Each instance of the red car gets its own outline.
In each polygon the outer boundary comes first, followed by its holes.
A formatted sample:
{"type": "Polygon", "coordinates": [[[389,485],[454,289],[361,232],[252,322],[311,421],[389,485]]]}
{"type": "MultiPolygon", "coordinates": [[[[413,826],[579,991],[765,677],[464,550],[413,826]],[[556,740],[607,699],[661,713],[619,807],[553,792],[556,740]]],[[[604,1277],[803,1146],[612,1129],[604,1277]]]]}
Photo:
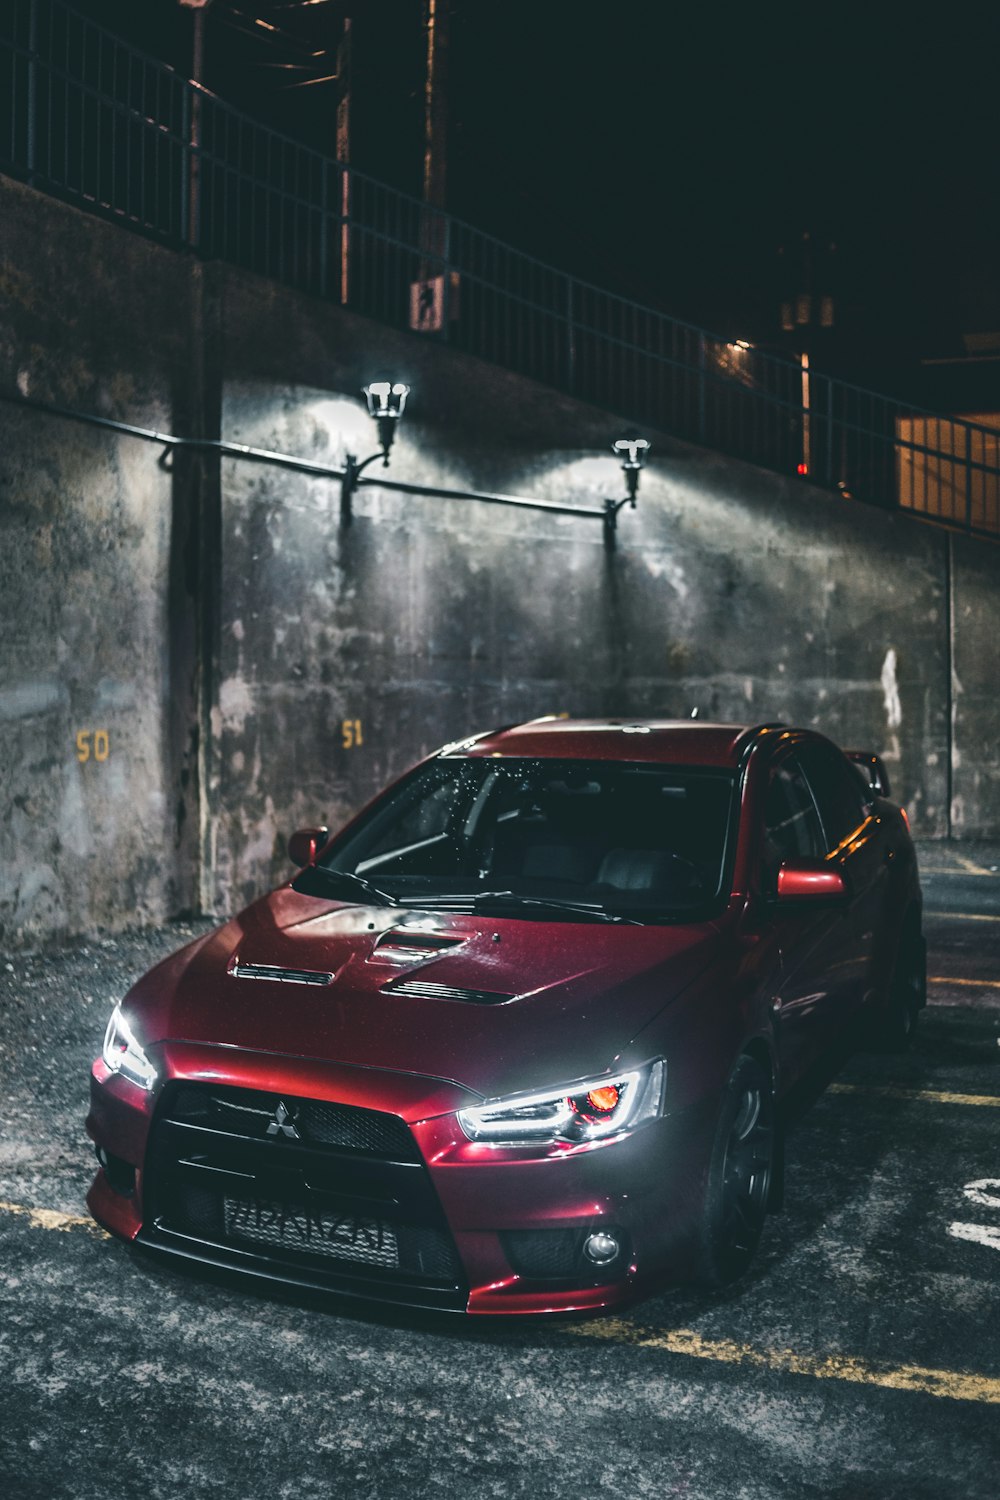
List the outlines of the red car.
{"type": "Polygon", "coordinates": [[[684,1274],[721,1286],[745,1271],[781,1189],[780,1101],[858,1016],[891,1044],[904,1044],[926,996],[921,901],[913,844],[875,756],[844,754],[819,734],[775,726],[541,720],[451,744],[397,781],[331,840],[325,828],[300,831],[290,842],[297,878],[150,971],[115,1009],[92,1074],[89,1127],[101,1165],[87,1200],[95,1219],[115,1234],[167,1257],[230,1268],[256,1278],[405,1304],[478,1313],[529,1313],[604,1308],[684,1274]]]}

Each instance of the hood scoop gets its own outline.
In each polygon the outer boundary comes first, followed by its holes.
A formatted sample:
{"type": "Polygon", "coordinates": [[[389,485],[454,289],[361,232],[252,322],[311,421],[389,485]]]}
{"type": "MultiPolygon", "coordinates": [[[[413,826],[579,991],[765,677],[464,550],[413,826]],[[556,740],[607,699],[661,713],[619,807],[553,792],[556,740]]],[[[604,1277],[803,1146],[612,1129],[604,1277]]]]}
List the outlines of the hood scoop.
{"type": "Polygon", "coordinates": [[[383,932],[375,942],[369,961],[397,964],[409,964],[435,957],[458,948],[468,940],[468,935],[456,936],[412,925],[401,924],[383,932]]]}
{"type": "Polygon", "coordinates": [[[263,980],[280,983],[291,983],[326,986],[333,982],[334,976],[332,972],[307,970],[256,964],[242,964],[238,961],[229,968],[230,977],[255,980],[263,980]]]}
{"type": "Polygon", "coordinates": [[[410,996],[481,1005],[503,1005],[517,998],[514,994],[458,987],[416,978],[410,978],[394,981],[382,987],[382,994],[410,996]]]}

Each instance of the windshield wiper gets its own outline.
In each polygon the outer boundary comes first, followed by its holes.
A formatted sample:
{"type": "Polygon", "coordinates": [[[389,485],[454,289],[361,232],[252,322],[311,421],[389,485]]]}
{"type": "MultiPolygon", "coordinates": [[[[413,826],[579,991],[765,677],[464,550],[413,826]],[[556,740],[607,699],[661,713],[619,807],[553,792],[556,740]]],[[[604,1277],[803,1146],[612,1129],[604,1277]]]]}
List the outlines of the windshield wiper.
{"type": "Polygon", "coordinates": [[[300,893],[311,894],[327,894],[326,890],[319,892],[312,888],[317,882],[326,887],[340,887],[351,895],[359,894],[367,898],[370,904],[396,906],[400,904],[397,898],[380,889],[364,878],[348,872],[329,869],[322,866],[307,866],[293,881],[293,888],[300,893]]]}
{"type": "Polygon", "coordinates": [[[552,898],[521,895],[509,890],[452,894],[413,900],[406,903],[429,909],[437,909],[455,906],[478,911],[488,908],[515,909],[526,907],[589,918],[596,921],[634,925],[644,925],[637,919],[610,912],[599,904],[552,898]]]}

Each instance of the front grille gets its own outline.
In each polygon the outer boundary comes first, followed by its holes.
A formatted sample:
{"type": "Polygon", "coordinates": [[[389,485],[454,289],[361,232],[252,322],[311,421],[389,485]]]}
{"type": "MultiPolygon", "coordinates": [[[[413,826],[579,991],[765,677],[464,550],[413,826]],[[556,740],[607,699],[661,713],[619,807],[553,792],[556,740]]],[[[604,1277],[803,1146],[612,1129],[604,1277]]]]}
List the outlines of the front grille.
{"type": "Polygon", "coordinates": [[[513,994],[450,986],[430,981],[413,978],[391,982],[382,988],[383,993],[394,995],[405,995],[469,1003],[490,1005],[507,1003],[515,998],[513,994]]]}
{"type": "Polygon", "coordinates": [[[202,1085],[181,1085],[170,1111],[171,1119],[257,1139],[282,1138],[370,1153],[395,1161],[420,1162],[420,1156],[407,1125],[396,1116],[368,1109],[251,1090],[206,1087],[202,1085]]]}
{"type": "Polygon", "coordinates": [[[142,1242],[281,1279],[358,1290],[363,1279],[362,1294],[441,1305],[462,1300],[461,1266],[438,1199],[409,1128],[398,1117],[362,1108],[259,1091],[183,1083],[166,1095],[151,1134],[144,1176],[145,1221],[142,1242]]]}

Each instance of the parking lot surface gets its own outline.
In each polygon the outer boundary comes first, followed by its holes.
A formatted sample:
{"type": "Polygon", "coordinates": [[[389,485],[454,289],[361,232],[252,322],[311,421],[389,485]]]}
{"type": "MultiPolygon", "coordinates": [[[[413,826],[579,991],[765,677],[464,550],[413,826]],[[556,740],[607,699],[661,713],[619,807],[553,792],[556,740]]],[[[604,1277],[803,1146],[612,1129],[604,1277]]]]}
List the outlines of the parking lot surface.
{"type": "Polygon", "coordinates": [[[195,928],[175,926],[0,961],[0,1495],[85,1500],[128,1492],[153,1497],[235,1496],[276,1500],[347,1496],[410,1500],[420,1492],[509,1499],[600,1494],[758,1500],[774,1496],[875,1500],[997,1496],[1000,1455],[1000,850],[929,845],[922,848],[931,997],[912,1052],[895,1058],[857,1052],[791,1125],[786,1212],[771,1220],[751,1276],[722,1295],[675,1289],[605,1319],[487,1324],[310,1304],[170,1271],[131,1252],[90,1224],[83,1201],[94,1161],[84,1129],[88,1070],[113,1001],[156,959],[190,938],[195,928]]]}

